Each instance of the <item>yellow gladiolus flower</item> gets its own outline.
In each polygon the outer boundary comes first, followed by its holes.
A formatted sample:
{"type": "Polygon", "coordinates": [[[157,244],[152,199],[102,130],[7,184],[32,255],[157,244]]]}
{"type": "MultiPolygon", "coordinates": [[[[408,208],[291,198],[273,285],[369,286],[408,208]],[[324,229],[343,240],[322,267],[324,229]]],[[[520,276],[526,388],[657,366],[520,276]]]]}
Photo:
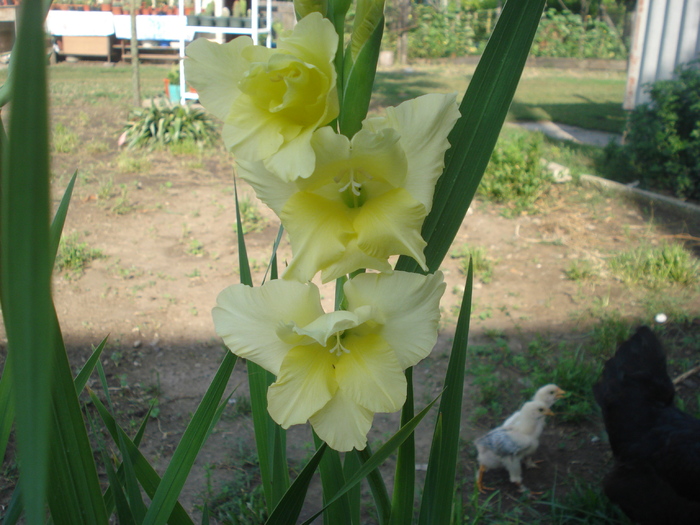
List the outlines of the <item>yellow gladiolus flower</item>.
{"type": "Polygon", "coordinates": [[[344,284],[348,310],[325,313],[321,307],[319,290],[314,284],[276,279],[256,288],[239,284],[226,288],[219,296],[212,314],[216,330],[231,351],[243,358],[251,360],[277,376],[268,391],[268,409],[272,418],[284,428],[309,421],[318,435],[333,448],[340,451],[364,448],[374,413],[398,411],[406,400],[406,383],[403,371],[426,357],[436,342],[439,317],[439,302],[445,288],[441,272],[426,276],[404,272],[389,274],[361,274],[344,284]]]}
{"type": "Polygon", "coordinates": [[[317,13],[311,13],[300,21],[291,33],[281,38],[276,50],[254,45],[251,37],[241,36],[222,46],[204,39],[197,39],[187,47],[185,65],[187,80],[197,91],[204,107],[224,122],[223,133],[224,142],[237,158],[253,161],[262,161],[268,170],[287,181],[309,176],[314,168],[314,153],[310,143],[313,132],[336,118],[339,110],[335,70],[333,62],[339,39],[331,22],[317,13]]]}
{"type": "Polygon", "coordinates": [[[432,94],[405,102],[394,108],[387,108],[387,116],[366,119],[361,130],[350,139],[325,127],[316,131],[311,142],[316,158],[315,170],[309,177],[286,182],[279,179],[261,163],[238,161],[239,173],[255,190],[259,198],[277,213],[288,232],[294,256],[285,273],[284,278],[307,281],[321,270],[324,283],[363,267],[385,272],[392,271],[387,259],[392,255],[408,255],[416,260],[427,270],[423,250],[426,244],[420,234],[423,222],[431,208],[434,188],[444,166],[444,155],[449,146],[447,136],[459,115],[454,95],[432,94]]]}

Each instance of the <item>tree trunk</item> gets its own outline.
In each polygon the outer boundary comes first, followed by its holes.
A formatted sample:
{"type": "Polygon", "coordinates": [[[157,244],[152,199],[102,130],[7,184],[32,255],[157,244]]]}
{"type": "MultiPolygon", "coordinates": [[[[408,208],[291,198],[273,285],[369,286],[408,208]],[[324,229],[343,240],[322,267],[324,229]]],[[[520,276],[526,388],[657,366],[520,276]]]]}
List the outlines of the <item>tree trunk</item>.
{"type": "Polygon", "coordinates": [[[137,7],[136,0],[131,0],[131,39],[130,48],[132,67],[132,76],[133,102],[135,107],[141,107],[140,77],[137,33],[136,26],[136,13],[137,7]]]}

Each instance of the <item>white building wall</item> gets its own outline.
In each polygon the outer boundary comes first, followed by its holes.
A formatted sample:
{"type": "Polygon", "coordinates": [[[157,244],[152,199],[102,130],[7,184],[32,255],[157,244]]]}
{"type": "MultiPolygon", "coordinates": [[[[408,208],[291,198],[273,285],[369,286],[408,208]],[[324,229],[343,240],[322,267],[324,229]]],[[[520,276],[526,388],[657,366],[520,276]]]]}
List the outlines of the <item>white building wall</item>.
{"type": "Polygon", "coordinates": [[[638,0],[635,17],[631,49],[628,67],[627,83],[624,108],[630,110],[637,105],[648,101],[649,97],[644,89],[644,85],[659,80],[672,78],[673,72],[678,65],[700,57],[700,0],[638,0]]]}

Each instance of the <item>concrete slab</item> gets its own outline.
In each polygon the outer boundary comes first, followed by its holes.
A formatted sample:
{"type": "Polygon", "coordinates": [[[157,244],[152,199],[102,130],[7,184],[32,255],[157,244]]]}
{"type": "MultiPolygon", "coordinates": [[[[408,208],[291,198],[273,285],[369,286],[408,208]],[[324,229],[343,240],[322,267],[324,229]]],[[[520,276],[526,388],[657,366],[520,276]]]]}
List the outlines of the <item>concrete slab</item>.
{"type": "Polygon", "coordinates": [[[515,124],[531,131],[539,131],[550,137],[561,140],[567,140],[578,143],[594,145],[600,147],[606,146],[609,142],[613,141],[620,144],[622,140],[621,135],[608,132],[584,129],[573,126],[546,121],[539,121],[537,122],[518,122],[515,124]]]}

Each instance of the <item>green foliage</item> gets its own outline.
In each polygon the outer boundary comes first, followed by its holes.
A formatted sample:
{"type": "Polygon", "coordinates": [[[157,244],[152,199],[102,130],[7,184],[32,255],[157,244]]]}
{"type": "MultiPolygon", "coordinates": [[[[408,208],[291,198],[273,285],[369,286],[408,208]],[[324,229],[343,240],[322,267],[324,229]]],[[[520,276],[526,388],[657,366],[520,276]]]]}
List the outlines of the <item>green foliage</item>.
{"type": "Polygon", "coordinates": [[[621,151],[609,151],[612,157],[623,155],[621,162],[627,161],[632,172],[646,187],[672,191],[676,196],[700,199],[700,73],[697,62],[686,66],[682,66],[677,70],[675,79],[659,81],[649,87],[651,102],[637,107],[630,115],[626,144],[621,151]]]}
{"type": "Polygon", "coordinates": [[[484,284],[490,283],[493,277],[493,273],[495,266],[495,261],[488,256],[486,249],[482,246],[472,247],[464,245],[450,254],[451,258],[460,259],[460,270],[464,275],[468,274],[470,259],[473,261],[474,273],[477,278],[484,284]]]}
{"type": "Polygon", "coordinates": [[[591,18],[584,21],[581,16],[568,11],[559,12],[555,9],[549,9],[541,22],[531,50],[532,55],[538,57],[563,57],[584,58],[623,59],[627,57],[627,50],[619,34],[602,21],[591,18]]]}
{"type": "Polygon", "coordinates": [[[129,117],[129,121],[125,126],[127,148],[157,145],[167,145],[187,140],[193,141],[201,147],[212,144],[218,136],[217,128],[210,116],[203,110],[191,106],[169,105],[160,106],[153,104],[147,108],[138,108],[132,111],[129,117]]]}
{"type": "Polygon", "coordinates": [[[419,4],[414,7],[412,23],[416,28],[408,34],[408,53],[410,58],[432,58],[458,56],[475,53],[477,51],[476,42],[479,18],[476,12],[464,11],[458,3],[451,2],[444,8],[429,4],[419,4]]]}
{"type": "Polygon", "coordinates": [[[626,282],[630,284],[637,284],[649,288],[656,288],[670,284],[677,284],[685,286],[696,285],[700,280],[700,264],[689,251],[679,244],[666,244],[661,246],[644,246],[615,255],[609,262],[611,269],[626,282]]]}
{"type": "Polygon", "coordinates": [[[78,146],[80,142],[78,135],[71,131],[62,124],[57,124],[53,130],[52,139],[52,148],[55,153],[72,153],[78,146]]]}
{"type": "Polygon", "coordinates": [[[534,211],[536,202],[548,191],[552,183],[552,177],[541,164],[542,144],[542,139],[540,135],[533,135],[516,137],[515,140],[499,140],[493,152],[491,159],[478,190],[478,194],[485,200],[508,205],[507,215],[516,215],[521,213],[534,211]]]}
{"type": "Polygon", "coordinates": [[[64,237],[61,240],[56,258],[55,264],[57,271],[64,271],[68,274],[75,276],[80,276],[84,271],[90,261],[104,257],[102,251],[98,249],[90,248],[87,243],[78,241],[78,235],[75,233],[64,237]]]}
{"type": "Polygon", "coordinates": [[[578,282],[591,279],[596,276],[596,272],[589,261],[583,260],[573,260],[564,272],[567,278],[567,279],[578,282]]]}
{"type": "MultiPolygon", "coordinates": [[[[238,202],[238,207],[241,218],[242,226],[242,232],[244,235],[249,233],[262,231],[266,227],[267,222],[259,210],[256,202],[246,197],[242,197],[238,202]]],[[[234,224],[233,228],[234,232],[237,232],[237,225],[234,224]]]]}

